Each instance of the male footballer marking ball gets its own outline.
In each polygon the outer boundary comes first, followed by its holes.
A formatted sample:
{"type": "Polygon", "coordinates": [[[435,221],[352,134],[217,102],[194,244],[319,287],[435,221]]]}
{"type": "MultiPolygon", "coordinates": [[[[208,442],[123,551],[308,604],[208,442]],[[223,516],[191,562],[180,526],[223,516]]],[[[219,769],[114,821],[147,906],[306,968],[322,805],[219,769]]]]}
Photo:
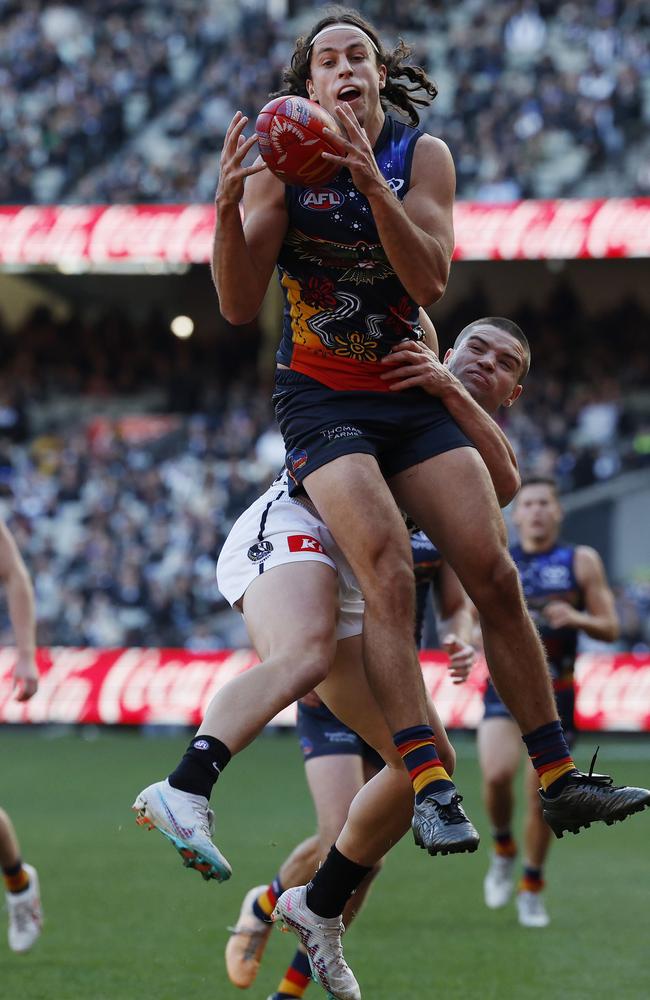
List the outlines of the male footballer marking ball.
{"type": "Polygon", "coordinates": [[[271,171],[286,184],[312,186],[327,183],[339,172],[340,166],[322,158],[322,151],[340,155],[340,150],[335,147],[323,132],[325,126],[338,133],[342,131],[335,119],[317,103],[303,97],[294,95],[275,98],[265,105],[258,115],[256,129],[260,154],[271,171]]]}

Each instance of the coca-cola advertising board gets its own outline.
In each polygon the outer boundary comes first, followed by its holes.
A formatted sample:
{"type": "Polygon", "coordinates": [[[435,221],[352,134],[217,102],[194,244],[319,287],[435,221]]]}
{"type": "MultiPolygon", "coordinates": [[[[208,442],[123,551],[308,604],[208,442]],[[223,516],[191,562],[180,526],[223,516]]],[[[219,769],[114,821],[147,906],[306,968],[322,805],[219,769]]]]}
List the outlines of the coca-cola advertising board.
{"type": "MultiPolygon", "coordinates": [[[[139,265],[208,263],[211,257],[215,211],[212,205],[192,204],[186,205],[42,206],[0,206],[0,265],[17,266],[42,265],[75,268],[120,264],[139,265]]],[[[454,211],[455,260],[526,260],[594,258],[642,258],[650,256],[650,198],[530,200],[500,204],[457,201],[454,211]]]]}
{"type": "MultiPolygon", "coordinates": [[[[13,648],[0,650],[0,723],[73,723],[141,725],[146,724],[177,724],[198,726],[214,693],[232,678],[259,663],[253,651],[244,650],[197,653],[176,649],[138,648],[103,650],[88,648],[39,649],[37,656],[41,679],[38,693],[28,702],[17,702],[13,694],[12,676],[16,655],[13,648]]],[[[579,656],[576,667],[578,727],[585,730],[650,731],[650,654],[587,654],[579,656]]],[[[448,671],[448,657],[439,651],[423,651],[420,656],[424,679],[446,727],[474,729],[482,716],[482,695],[487,674],[484,660],[478,661],[465,684],[453,684],[448,671]]],[[[274,719],[274,724],[293,725],[296,711],[293,705],[274,719]]]]}

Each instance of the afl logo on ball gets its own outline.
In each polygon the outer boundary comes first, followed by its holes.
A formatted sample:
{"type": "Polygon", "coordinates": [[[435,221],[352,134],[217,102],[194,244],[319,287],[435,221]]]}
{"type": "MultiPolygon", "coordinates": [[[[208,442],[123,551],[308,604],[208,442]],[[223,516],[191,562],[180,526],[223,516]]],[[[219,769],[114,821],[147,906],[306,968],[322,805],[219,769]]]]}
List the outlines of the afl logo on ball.
{"type": "Polygon", "coordinates": [[[332,210],[342,205],[345,199],[343,194],[337,190],[329,188],[307,188],[300,194],[299,201],[302,207],[312,211],[320,212],[332,210]]]}
{"type": "Polygon", "coordinates": [[[273,545],[268,540],[262,540],[249,548],[247,555],[250,561],[257,564],[266,560],[271,554],[273,550],[273,545]]]}

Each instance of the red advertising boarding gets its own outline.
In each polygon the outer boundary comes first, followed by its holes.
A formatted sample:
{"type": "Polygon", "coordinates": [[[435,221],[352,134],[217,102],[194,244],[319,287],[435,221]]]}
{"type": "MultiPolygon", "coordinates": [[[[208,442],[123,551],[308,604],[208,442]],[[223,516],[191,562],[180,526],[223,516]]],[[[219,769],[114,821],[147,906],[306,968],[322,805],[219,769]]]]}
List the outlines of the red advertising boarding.
{"type": "MultiPolygon", "coordinates": [[[[105,650],[89,648],[40,649],[37,656],[42,678],[38,692],[29,702],[21,703],[13,698],[12,677],[16,651],[7,647],[0,652],[0,723],[75,723],[140,725],[145,724],[178,724],[198,726],[213,694],[227,681],[258,663],[255,654],[248,650],[196,653],[176,649],[140,648],[105,650]]],[[[650,731],[650,654],[585,654],[577,659],[577,719],[579,728],[589,730],[650,731]]],[[[446,654],[425,650],[420,656],[425,681],[445,725],[451,728],[475,728],[482,715],[482,694],[487,673],[484,661],[478,661],[465,685],[454,685],[448,673],[446,654]]],[[[296,719],[293,705],[274,720],[277,725],[292,725],[296,719]]]]}
{"type": "MultiPolygon", "coordinates": [[[[53,265],[63,270],[114,264],[148,265],[206,263],[210,260],[215,214],[212,205],[193,204],[185,205],[41,206],[0,206],[0,265],[53,265]]],[[[650,256],[650,197],[648,198],[529,200],[499,204],[458,201],[453,208],[456,242],[454,260],[527,260],[593,258],[642,258],[650,256]]]]}

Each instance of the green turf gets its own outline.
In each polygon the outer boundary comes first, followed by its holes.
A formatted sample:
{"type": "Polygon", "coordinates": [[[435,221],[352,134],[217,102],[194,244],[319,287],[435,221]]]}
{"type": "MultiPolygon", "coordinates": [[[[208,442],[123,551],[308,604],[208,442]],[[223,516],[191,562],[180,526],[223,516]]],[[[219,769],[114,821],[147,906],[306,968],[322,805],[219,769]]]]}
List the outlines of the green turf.
{"type": "MultiPolygon", "coordinates": [[[[13,956],[0,941],[0,996],[14,1000],[179,1000],[188,996],[203,1000],[265,999],[274,989],[293,949],[294,938],[274,931],[257,984],[246,994],[229,985],[222,965],[227,925],[236,919],[241,897],[250,886],[271,879],[292,844],[312,832],[313,816],[305,787],[299,753],[292,737],[265,736],[228,768],[212,800],[218,811],[218,842],[233,864],[235,875],[225,886],[203,882],[195,872],[185,871],[165,838],[136,827],[129,806],[138,789],[169,771],[186,742],[185,738],[147,739],[135,733],[38,734],[0,729],[1,802],[12,814],[27,858],[39,868],[46,916],[44,936],[29,956],[13,956]]],[[[345,939],[345,952],[361,983],[364,1000],[601,1000],[636,1000],[650,995],[648,908],[650,889],[650,812],[613,827],[597,827],[555,845],[548,873],[548,904],[554,922],[542,932],[517,927],[513,906],[492,914],[482,906],[481,883],[489,854],[486,839],[477,855],[430,859],[406,840],[391,854],[366,910],[345,939]]],[[[598,763],[629,783],[648,783],[650,775],[649,743],[605,743],[598,763]]],[[[457,777],[469,812],[485,835],[472,743],[460,740],[457,777]]],[[[314,985],[307,996],[325,996],[314,985]]],[[[585,738],[582,764],[592,742],[585,738]]]]}

